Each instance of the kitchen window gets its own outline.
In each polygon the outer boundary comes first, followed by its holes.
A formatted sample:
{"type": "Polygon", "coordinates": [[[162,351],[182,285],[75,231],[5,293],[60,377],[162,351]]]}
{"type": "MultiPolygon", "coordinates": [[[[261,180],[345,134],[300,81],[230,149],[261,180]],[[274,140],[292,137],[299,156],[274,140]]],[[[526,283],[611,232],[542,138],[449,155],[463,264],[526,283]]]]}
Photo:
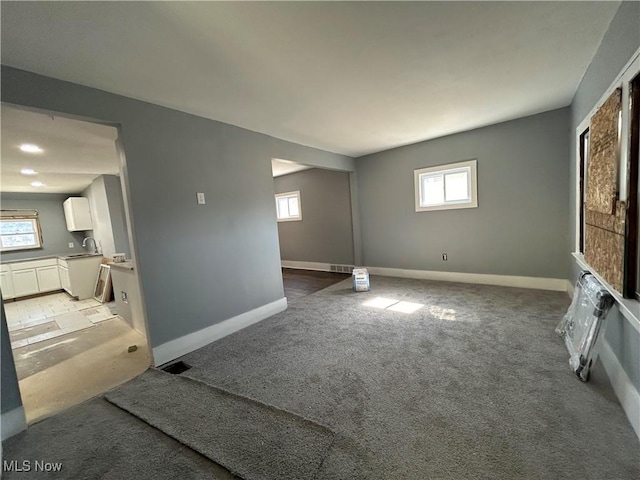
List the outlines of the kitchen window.
{"type": "Polygon", "coordinates": [[[278,222],[289,221],[302,221],[300,195],[300,191],[292,191],[294,192],[289,192],[277,194],[275,196],[277,212],[277,218],[278,222]]]}
{"type": "Polygon", "coordinates": [[[32,249],[42,248],[42,235],[37,211],[33,210],[4,210],[0,212],[0,251],[12,251],[32,249]]]}
{"type": "Polygon", "coordinates": [[[472,160],[451,164],[425,168],[414,170],[415,196],[415,212],[451,209],[472,208],[478,207],[477,196],[477,160],[472,160]]]}

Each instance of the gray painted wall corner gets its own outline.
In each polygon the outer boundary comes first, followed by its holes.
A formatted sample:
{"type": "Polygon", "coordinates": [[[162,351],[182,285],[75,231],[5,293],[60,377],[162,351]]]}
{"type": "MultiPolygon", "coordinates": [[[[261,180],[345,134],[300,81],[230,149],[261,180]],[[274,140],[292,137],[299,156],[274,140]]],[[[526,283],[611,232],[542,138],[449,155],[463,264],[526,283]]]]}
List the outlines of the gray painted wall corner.
{"type": "Polygon", "coordinates": [[[300,191],[302,215],[302,221],[278,222],[278,230],[281,258],[286,260],[354,265],[354,249],[350,181],[350,174],[346,172],[314,168],[274,178],[274,193],[283,193],[291,191],[300,191]]]}
{"type": "Polygon", "coordinates": [[[152,104],[9,67],[2,66],[2,101],[9,103],[118,126],[126,160],[126,173],[137,265],[146,306],[151,347],[157,346],[278,300],[284,297],[278,242],[271,161],[273,157],[288,158],[313,165],[347,171],[353,167],[353,159],[273,138],[230,125],[152,104]],[[196,192],[205,192],[207,205],[196,204],[196,192]]]}
{"type": "Polygon", "coordinates": [[[569,264],[565,254],[567,241],[568,201],[569,109],[564,108],[548,112],[383,152],[356,159],[363,257],[366,265],[380,267],[567,279],[569,264]],[[418,168],[453,163],[470,159],[478,159],[478,208],[427,212],[415,212],[413,171],[418,168]],[[448,261],[442,262],[442,253],[447,253],[448,261]]]}

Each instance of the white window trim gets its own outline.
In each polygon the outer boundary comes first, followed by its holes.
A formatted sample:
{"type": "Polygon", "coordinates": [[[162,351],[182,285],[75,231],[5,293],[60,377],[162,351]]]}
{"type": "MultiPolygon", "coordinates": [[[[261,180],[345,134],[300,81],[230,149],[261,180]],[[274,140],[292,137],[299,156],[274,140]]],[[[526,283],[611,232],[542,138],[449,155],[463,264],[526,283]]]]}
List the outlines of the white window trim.
{"type": "MultiPolygon", "coordinates": [[[[638,300],[624,298],[595,271],[584,259],[584,255],[580,251],[580,210],[582,206],[582,199],[580,195],[580,137],[590,126],[590,119],[613,92],[617,88],[622,87],[622,109],[621,128],[620,165],[626,165],[629,157],[629,148],[628,135],[623,133],[629,131],[629,112],[627,108],[629,101],[629,83],[640,71],[640,48],[634,54],[587,115],[583,119],[575,130],[575,199],[576,210],[575,211],[574,248],[573,256],[581,268],[589,270],[613,296],[620,311],[636,330],[640,331],[640,316],[636,313],[640,304],[638,300]]],[[[627,201],[627,187],[626,168],[619,168],[619,200],[627,201]]]]}
{"type": "Polygon", "coordinates": [[[477,159],[473,160],[424,168],[414,170],[414,189],[415,211],[420,212],[457,209],[478,208],[477,193],[477,159]],[[448,170],[462,169],[463,168],[470,168],[470,176],[469,180],[470,186],[470,201],[456,203],[452,203],[430,206],[421,206],[420,201],[420,176],[426,174],[440,172],[445,172],[448,170]]]}
{"type": "Polygon", "coordinates": [[[277,222],[281,222],[300,221],[302,220],[302,211],[301,202],[300,191],[292,191],[283,193],[275,194],[276,210],[277,222]],[[293,197],[293,196],[297,197],[298,203],[298,207],[299,215],[294,217],[284,218],[278,218],[278,199],[285,197],[293,197]]]}
{"type": "Polygon", "coordinates": [[[43,248],[42,230],[40,225],[38,212],[34,210],[4,210],[0,216],[1,219],[9,221],[14,220],[18,221],[25,220],[32,222],[34,226],[34,234],[37,244],[28,246],[4,247],[0,246],[0,252],[8,252],[38,249],[43,248]]]}

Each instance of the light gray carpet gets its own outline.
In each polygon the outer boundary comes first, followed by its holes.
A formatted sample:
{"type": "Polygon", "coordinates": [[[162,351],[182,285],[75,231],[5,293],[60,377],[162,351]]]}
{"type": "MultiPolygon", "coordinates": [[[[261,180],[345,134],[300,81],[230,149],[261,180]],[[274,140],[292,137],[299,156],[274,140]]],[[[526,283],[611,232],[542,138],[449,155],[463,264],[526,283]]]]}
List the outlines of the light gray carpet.
{"type": "Polygon", "coordinates": [[[150,369],[133,380],[107,393],[104,398],[226,468],[232,473],[246,480],[294,480],[314,478],[332,443],[334,434],[327,428],[298,416],[262,403],[191,379],[169,374],[159,370],[150,369]]]}
{"type": "Polygon", "coordinates": [[[338,436],[318,478],[421,479],[640,479],[640,445],[605,377],[597,369],[590,384],[581,383],[569,368],[566,348],[554,329],[570,303],[566,293],[380,277],[372,276],[370,293],[352,293],[348,280],[296,301],[287,311],[183,357],[193,368],[184,374],[292,411],[330,427],[338,436]],[[362,305],[375,297],[425,304],[419,311],[409,314],[362,305]]]}
{"type": "Polygon", "coordinates": [[[203,480],[232,480],[236,478],[223,468],[133,416],[102,399],[94,399],[34,425],[3,443],[3,460],[31,461],[62,462],[62,470],[56,473],[34,472],[17,472],[5,471],[2,476],[3,480],[57,479],[80,480],[110,479],[114,480],[133,479],[173,480],[178,479],[203,480]]]}
{"type": "MultiPolygon", "coordinates": [[[[348,280],[296,301],[284,312],[223,339],[183,358],[194,368],[182,374],[276,406],[323,424],[336,431],[336,439],[316,478],[321,479],[394,479],[465,480],[469,479],[636,480],[640,477],[640,445],[599,365],[588,383],[581,383],[569,369],[566,349],[554,329],[570,302],[565,293],[388,278],[372,276],[372,292],[353,293],[348,280]],[[377,296],[426,305],[411,315],[362,305],[377,296]]],[[[141,422],[131,415],[132,435],[127,435],[122,411],[93,402],[41,423],[4,443],[4,459],[66,458],[75,468],[84,464],[106,474],[77,475],[78,469],[61,478],[126,478],[111,472],[130,466],[138,478],[168,478],[185,464],[203,471],[188,470],[173,478],[204,478],[212,466],[194,462],[192,453],[177,456],[173,439],[159,440],[157,432],[137,438],[141,422]],[[148,464],[162,457],[161,468],[146,471],[148,464]],[[117,419],[112,432],[108,429],[111,417],[117,419]]]]}

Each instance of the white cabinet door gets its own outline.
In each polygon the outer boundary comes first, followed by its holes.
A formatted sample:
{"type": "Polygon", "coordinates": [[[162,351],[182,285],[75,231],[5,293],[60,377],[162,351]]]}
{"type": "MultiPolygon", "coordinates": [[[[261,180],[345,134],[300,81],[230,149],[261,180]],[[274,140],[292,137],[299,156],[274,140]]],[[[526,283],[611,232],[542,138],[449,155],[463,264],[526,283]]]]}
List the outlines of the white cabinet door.
{"type": "Polygon", "coordinates": [[[45,292],[57,290],[61,289],[61,284],[57,264],[52,266],[40,267],[36,269],[39,288],[39,292],[45,292]]]}
{"type": "Polygon", "coordinates": [[[89,203],[88,199],[84,197],[69,197],[63,204],[66,222],[68,231],[84,231],[93,229],[92,221],[89,203]]]}
{"type": "Polygon", "coordinates": [[[2,299],[9,299],[14,298],[15,295],[14,290],[13,283],[10,270],[6,272],[0,272],[0,288],[2,291],[2,299]]]}
{"type": "Polygon", "coordinates": [[[71,288],[71,284],[70,279],[69,272],[68,268],[61,266],[59,266],[59,275],[60,281],[62,288],[68,292],[69,294],[73,295],[71,288]]]}
{"type": "Polygon", "coordinates": [[[16,297],[39,293],[39,288],[37,276],[35,268],[22,270],[12,271],[12,276],[14,288],[14,293],[16,297]]]}

